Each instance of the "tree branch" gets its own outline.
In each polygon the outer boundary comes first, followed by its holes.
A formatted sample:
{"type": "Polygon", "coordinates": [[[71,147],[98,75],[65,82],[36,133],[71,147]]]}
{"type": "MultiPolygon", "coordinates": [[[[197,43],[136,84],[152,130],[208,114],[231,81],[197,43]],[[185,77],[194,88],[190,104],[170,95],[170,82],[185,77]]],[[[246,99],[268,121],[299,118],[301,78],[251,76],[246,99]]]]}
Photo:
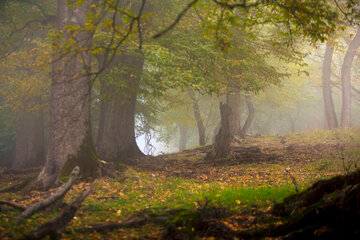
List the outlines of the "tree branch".
{"type": "Polygon", "coordinates": [[[186,13],[186,12],[194,6],[199,0],[193,0],[180,12],[172,24],[160,32],[154,35],[153,38],[156,39],[164,35],[171,30],[179,23],[182,18],[186,13]]]}
{"type": "Polygon", "coordinates": [[[76,211],[80,208],[82,203],[91,192],[92,190],[92,184],[87,190],[86,190],[75,200],[69,205],[64,208],[59,215],[30,233],[25,235],[24,239],[29,239],[33,240],[42,239],[49,235],[51,239],[61,239],[61,236],[64,231],[67,224],[69,222],[74,218],[76,211]]]}
{"type": "Polygon", "coordinates": [[[72,186],[75,182],[80,172],[80,168],[78,166],[73,169],[73,170],[68,181],[58,188],[55,193],[51,196],[41,201],[27,207],[25,211],[20,214],[16,219],[17,222],[21,221],[21,220],[30,216],[37,212],[45,209],[51,205],[53,203],[65,195],[66,192],[69,191],[72,186]]]}

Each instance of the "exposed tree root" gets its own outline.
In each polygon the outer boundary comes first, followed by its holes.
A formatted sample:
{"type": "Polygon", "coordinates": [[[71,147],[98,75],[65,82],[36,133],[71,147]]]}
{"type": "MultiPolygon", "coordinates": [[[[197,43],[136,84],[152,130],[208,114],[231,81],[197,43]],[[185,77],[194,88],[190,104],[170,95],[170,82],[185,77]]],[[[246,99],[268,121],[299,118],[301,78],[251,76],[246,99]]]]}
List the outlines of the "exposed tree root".
{"type": "Polygon", "coordinates": [[[0,200],[0,205],[5,205],[10,206],[16,209],[23,211],[25,210],[25,207],[18,205],[9,201],[0,200]]]}
{"type": "Polygon", "coordinates": [[[125,220],[122,222],[114,222],[103,224],[97,224],[90,227],[82,228],[75,229],[74,231],[79,232],[93,232],[95,231],[100,232],[104,232],[109,231],[120,228],[128,228],[135,227],[146,224],[147,223],[152,223],[165,224],[168,220],[168,216],[164,215],[153,215],[145,213],[141,213],[130,217],[125,220]]]}
{"type": "Polygon", "coordinates": [[[60,186],[53,195],[49,197],[26,208],[16,219],[17,222],[21,221],[21,220],[30,216],[37,212],[38,212],[45,209],[65,195],[67,191],[69,191],[72,186],[75,182],[80,172],[80,171],[79,167],[75,167],[72,172],[67,182],[60,186]]]}
{"type": "Polygon", "coordinates": [[[1,189],[0,188],[0,193],[15,192],[19,191],[23,189],[31,182],[35,179],[35,176],[30,176],[32,177],[29,177],[25,179],[19,183],[17,183],[8,187],[1,189]]]}
{"type": "Polygon", "coordinates": [[[72,220],[75,215],[76,211],[80,208],[82,203],[91,192],[92,190],[92,184],[88,189],[83,192],[78,198],[69,205],[64,208],[59,215],[30,233],[26,234],[23,239],[29,239],[34,240],[41,239],[48,236],[52,239],[61,239],[61,236],[64,231],[67,224],[72,220]]]}
{"type": "Polygon", "coordinates": [[[301,208],[307,207],[322,199],[326,193],[331,193],[335,191],[343,188],[346,186],[360,184],[360,170],[344,176],[339,176],[326,180],[319,181],[314,184],[306,190],[300,193],[292,195],[286,198],[283,203],[275,204],[273,208],[273,214],[281,216],[289,216],[293,212],[301,208]]]}
{"type": "Polygon", "coordinates": [[[351,174],[343,176],[338,176],[330,179],[317,182],[313,186],[301,193],[293,195],[285,199],[283,203],[275,205],[272,213],[286,217],[286,223],[280,226],[271,229],[271,235],[276,237],[281,236],[285,239],[360,239],[360,170],[351,174]]]}

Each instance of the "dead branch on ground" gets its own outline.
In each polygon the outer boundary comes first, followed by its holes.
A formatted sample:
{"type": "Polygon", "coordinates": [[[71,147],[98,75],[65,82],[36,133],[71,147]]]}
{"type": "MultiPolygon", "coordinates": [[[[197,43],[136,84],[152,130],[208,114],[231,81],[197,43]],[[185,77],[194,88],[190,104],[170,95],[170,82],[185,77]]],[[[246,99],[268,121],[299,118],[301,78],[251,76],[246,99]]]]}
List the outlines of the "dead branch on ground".
{"type": "Polygon", "coordinates": [[[45,209],[65,195],[70,189],[75,182],[80,172],[80,169],[77,165],[73,170],[67,182],[60,186],[53,195],[39,202],[37,202],[27,207],[16,219],[17,222],[21,221],[21,220],[30,216],[37,212],[41,211],[45,209]]]}

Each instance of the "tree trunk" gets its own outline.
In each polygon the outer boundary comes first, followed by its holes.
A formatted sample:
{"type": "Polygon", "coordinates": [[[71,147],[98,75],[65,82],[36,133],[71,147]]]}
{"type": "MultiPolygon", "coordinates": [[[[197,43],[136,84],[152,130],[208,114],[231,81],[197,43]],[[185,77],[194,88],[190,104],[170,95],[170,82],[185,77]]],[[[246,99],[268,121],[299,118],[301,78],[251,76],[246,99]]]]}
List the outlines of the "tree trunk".
{"type": "Polygon", "coordinates": [[[200,146],[204,146],[206,143],[206,137],[205,128],[201,115],[200,109],[198,104],[199,100],[200,99],[197,99],[194,92],[190,89],[188,91],[193,104],[193,108],[194,114],[197,124],[199,139],[199,144],[200,146]]]}
{"type": "Polygon", "coordinates": [[[333,97],[332,99],[331,78],[331,68],[333,52],[332,48],[330,47],[328,42],[326,46],[323,65],[322,79],[323,93],[324,106],[326,122],[329,129],[333,129],[338,127],[338,123],[336,115],[334,108],[333,97]]]}
{"type": "Polygon", "coordinates": [[[231,151],[231,140],[232,136],[230,130],[230,121],[229,116],[231,116],[231,110],[226,103],[221,103],[220,106],[221,122],[221,126],[219,132],[215,138],[215,142],[211,151],[207,154],[206,158],[211,160],[212,159],[216,159],[225,157],[229,155],[231,151]]]}
{"type": "Polygon", "coordinates": [[[179,144],[179,151],[182,151],[186,149],[186,144],[188,140],[188,126],[186,124],[182,123],[181,125],[180,123],[179,130],[180,135],[179,144]]]}
{"type": "Polygon", "coordinates": [[[246,95],[245,97],[246,105],[247,103],[248,112],[248,116],[244,125],[241,131],[242,138],[243,137],[245,137],[247,133],[250,128],[254,118],[255,112],[254,106],[252,101],[251,96],[246,95]]]}
{"type": "MultiPolygon", "coordinates": [[[[72,170],[74,165],[80,166],[81,177],[95,177],[99,175],[99,171],[98,158],[95,152],[93,145],[91,133],[90,114],[90,98],[92,83],[90,76],[84,69],[89,70],[90,66],[90,54],[86,49],[90,48],[92,32],[84,32],[80,30],[76,33],[64,31],[61,39],[53,45],[59,45],[71,38],[75,38],[74,41],[80,45],[80,48],[85,50],[73,55],[67,55],[60,59],[57,57],[64,52],[55,48],[53,71],[50,101],[49,138],[49,144],[47,157],[45,166],[38,177],[38,181],[41,186],[46,189],[52,186],[56,183],[62,170],[65,175],[72,170]]],[[[86,1],[79,6],[69,7],[66,0],[58,0],[57,30],[58,28],[61,32],[67,24],[83,26],[86,21],[88,12],[90,8],[91,1],[86,1]]]]}
{"type": "Polygon", "coordinates": [[[290,131],[291,133],[295,133],[296,129],[295,125],[295,121],[291,115],[289,115],[290,127],[290,131]]]}
{"type": "Polygon", "coordinates": [[[228,106],[231,110],[231,115],[229,116],[230,126],[230,131],[233,136],[239,136],[241,132],[241,127],[240,123],[241,115],[241,110],[240,106],[241,102],[241,95],[239,90],[235,89],[233,90],[229,90],[227,94],[227,102],[228,106]]]}
{"type": "Polygon", "coordinates": [[[144,62],[144,56],[140,50],[134,53],[127,53],[123,52],[120,56],[115,56],[113,67],[118,67],[118,71],[115,76],[119,79],[114,84],[114,81],[107,82],[103,79],[101,82],[101,92],[102,98],[100,110],[100,114],[99,130],[97,138],[97,150],[101,159],[108,161],[126,161],[133,157],[142,156],[143,154],[137,145],[135,135],[135,111],[138,88],[144,62]]]}
{"type": "Polygon", "coordinates": [[[357,27],[357,31],[356,35],[352,41],[351,42],[344,58],[344,59],[341,72],[342,90],[342,102],[341,123],[341,127],[350,127],[351,125],[351,72],[352,64],[358,48],[359,48],[360,44],[360,28],[358,25],[357,27]]]}
{"type": "Polygon", "coordinates": [[[33,112],[21,111],[18,116],[16,134],[15,160],[12,166],[12,170],[19,170],[37,167],[41,166],[45,161],[44,129],[43,111],[33,112]]]}

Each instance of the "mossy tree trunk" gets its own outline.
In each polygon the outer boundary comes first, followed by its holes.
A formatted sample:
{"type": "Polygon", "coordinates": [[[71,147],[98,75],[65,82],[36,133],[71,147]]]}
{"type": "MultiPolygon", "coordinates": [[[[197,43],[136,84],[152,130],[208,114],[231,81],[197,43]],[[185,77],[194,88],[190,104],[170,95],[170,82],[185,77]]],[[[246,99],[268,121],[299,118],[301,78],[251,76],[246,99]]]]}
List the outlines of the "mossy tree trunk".
{"type": "Polygon", "coordinates": [[[121,55],[117,56],[113,60],[111,77],[117,80],[109,82],[104,78],[101,82],[101,99],[99,130],[96,143],[98,153],[101,159],[114,162],[120,161],[128,162],[129,159],[143,155],[136,142],[135,133],[135,112],[138,89],[144,62],[144,57],[141,50],[129,52],[123,51],[121,55]]]}
{"type": "MultiPolygon", "coordinates": [[[[90,70],[90,54],[86,49],[91,48],[91,43],[92,33],[87,31],[79,31],[75,33],[64,31],[62,38],[56,44],[61,46],[62,42],[66,42],[70,38],[74,38],[74,42],[79,44],[79,48],[84,50],[70,56],[68,55],[62,58],[57,57],[64,54],[59,48],[55,48],[51,89],[50,104],[49,135],[49,141],[48,152],[45,165],[38,177],[38,183],[41,187],[46,189],[52,186],[56,183],[61,172],[64,166],[63,172],[66,173],[65,169],[70,169],[72,165],[79,165],[82,177],[96,177],[99,175],[98,158],[94,149],[91,135],[90,112],[90,98],[92,83],[90,76],[85,70],[90,70]],[[70,167],[64,167],[65,164],[70,167]]],[[[79,6],[69,7],[66,0],[58,0],[57,25],[57,29],[62,31],[66,25],[72,25],[81,26],[85,24],[90,7],[91,1],[86,1],[79,6]]]]}
{"type": "Polygon", "coordinates": [[[11,169],[18,170],[32,168],[41,166],[45,161],[45,155],[44,132],[44,125],[43,112],[41,111],[36,112],[20,111],[18,115],[16,133],[15,159],[11,169]]]}

